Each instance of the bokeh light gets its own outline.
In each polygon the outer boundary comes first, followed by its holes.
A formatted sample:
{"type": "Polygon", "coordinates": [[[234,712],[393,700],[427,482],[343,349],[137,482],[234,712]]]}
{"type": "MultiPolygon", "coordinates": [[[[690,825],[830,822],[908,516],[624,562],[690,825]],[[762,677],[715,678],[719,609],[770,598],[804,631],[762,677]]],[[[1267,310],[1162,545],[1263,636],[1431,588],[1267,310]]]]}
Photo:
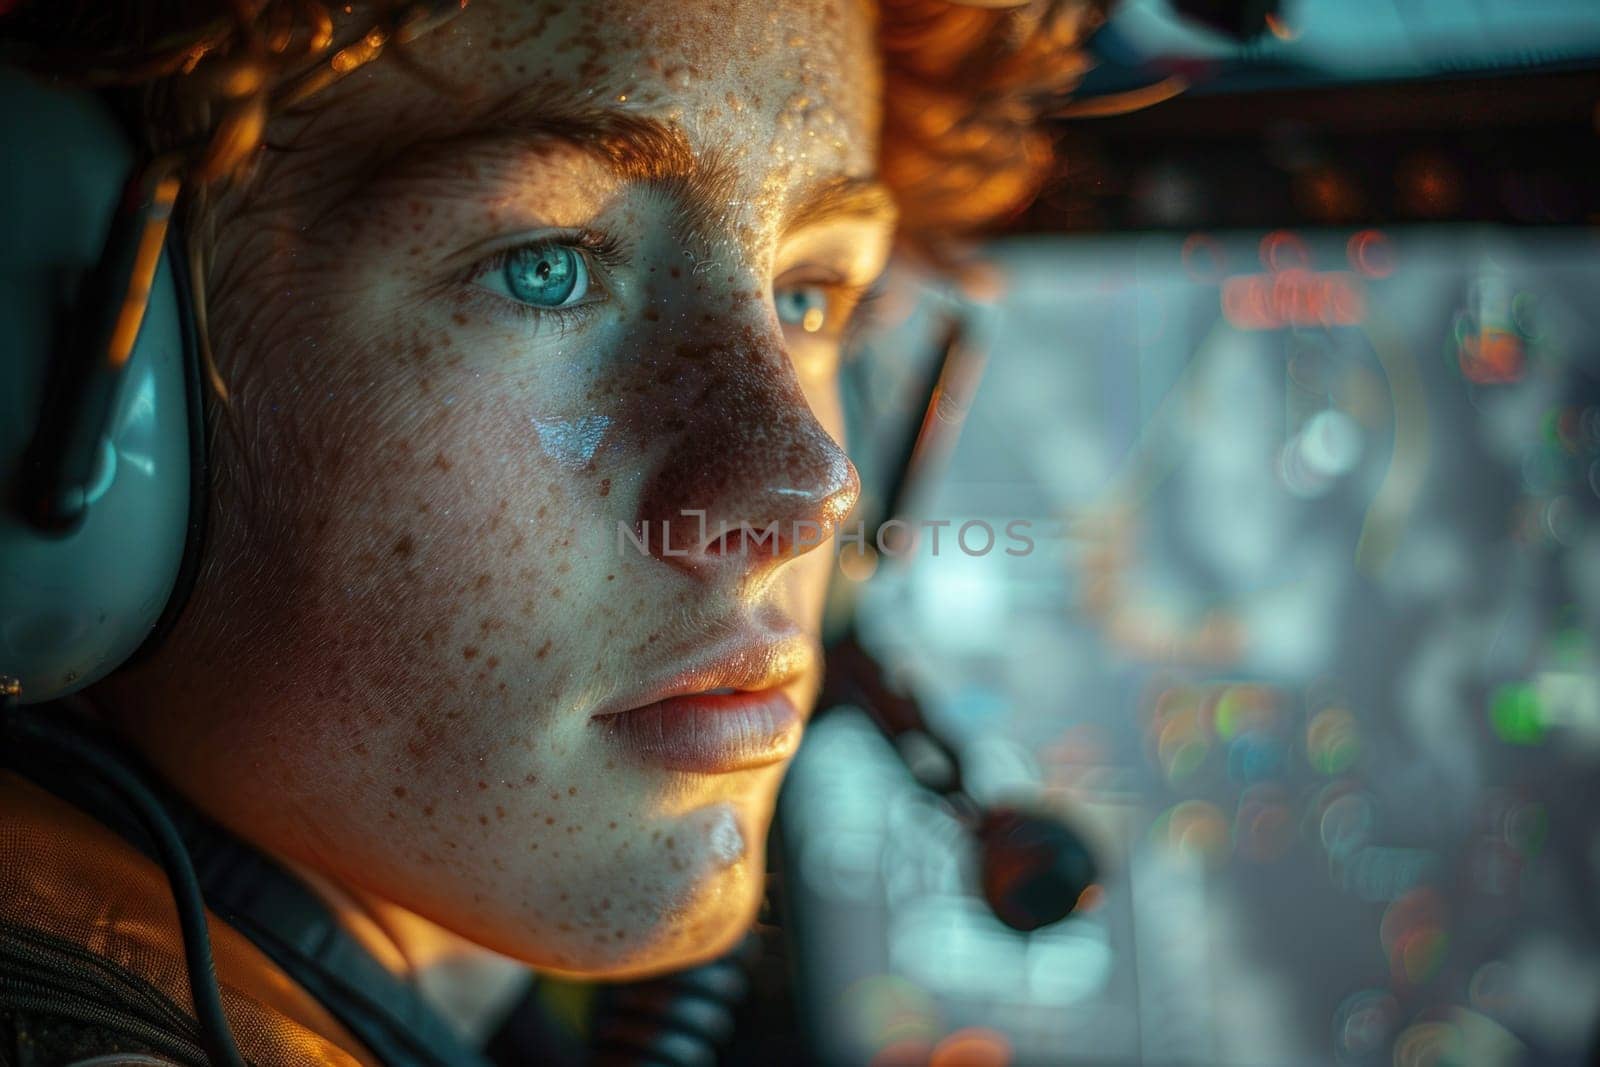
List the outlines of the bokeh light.
{"type": "Polygon", "coordinates": [[[1304,240],[1292,232],[1279,230],[1268,233],[1262,239],[1259,246],[1259,254],[1262,265],[1271,271],[1308,270],[1312,264],[1310,252],[1304,240]]]}
{"type": "Polygon", "coordinates": [[[1400,1012],[1399,1003],[1391,992],[1379,989],[1368,989],[1349,995],[1340,1004],[1333,1015],[1333,1042],[1336,1055],[1343,1062],[1364,1062],[1387,1046],[1397,1026],[1400,1012]]]}
{"type": "Polygon", "coordinates": [[[1277,860],[1287,852],[1294,839],[1295,819],[1285,789],[1278,783],[1260,783],[1245,790],[1240,799],[1234,823],[1235,849],[1240,857],[1251,862],[1264,863],[1277,860]]]}
{"type": "Polygon", "coordinates": [[[1312,767],[1320,774],[1331,776],[1342,774],[1351,768],[1361,756],[1360,728],[1356,718],[1349,710],[1342,707],[1329,707],[1317,712],[1308,723],[1306,733],[1307,757],[1312,767]]]}
{"type": "Polygon", "coordinates": [[[1540,744],[1545,737],[1545,716],[1537,690],[1533,685],[1524,682],[1500,686],[1492,695],[1489,709],[1491,726],[1496,736],[1508,744],[1528,746],[1540,744]]]}
{"type": "Polygon", "coordinates": [[[1412,985],[1423,985],[1439,972],[1448,948],[1445,902],[1437,891],[1427,886],[1409,891],[1392,902],[1386,910],[1380,924],[1379,936],[1394,979],[1412,985]]]}
{"type": "Polygon", "coordinates": [[[852,1018],[866,1047],[882,1050],[908,1042],[931,1043],[941,1028],[934,999],[919,986],[900,976],[881,974],[860,979],[847,988],[840,1000],[848,1018],[852,1018]]]}
{"type": "Polygon", "coordinates": [[[1366,229],[1353,234],[1346,243],[1347,257],[1353,269],[1370,278],[1380,279],[1388,277],[1395,272],[1396,260],[1392,243],[1386,234],[1376,229],[1366,229]]]}
{"type": "Polygon", "coordinates": [[[1457,1028],[1449,1023],[1440,1021],[1417,1022],[1406,1028],[1395,1041],[1393,1056],[1394,1067],[1466,1067],[1468,1062],[1462,1037],[1457,1028]]]}
{"type": "Polygon", "coordinates": [[[1227,818],[1216,805],[1200,800],[1190,800],[1179,803],[1156,818],[1149,833],[1153,842],[1182,857],[1209,865],[1220,864],[1229,852],[1229,830],[1227,818]]]}
{"type": "Polygon", "coordinates": [[[971,1027],[951,1033],[934,1048],[928,1062],[929,1067],[1004,1067],[1012,1061],[1012,1048],[1008,1039],[999,1031],[980,1027],[971,1027]]]}
{"type": "Polygon", "coordinates": [[[1328,786],[1318,799],[1314,809],[1321,811],[1316,824],[1318,840],[1331,859],[1337,861],[1348,859],[1371,839],[1376,822],[1376,805],[1370,795],[1355,788],[1353,783],[1346,782],[1328,786]]]}

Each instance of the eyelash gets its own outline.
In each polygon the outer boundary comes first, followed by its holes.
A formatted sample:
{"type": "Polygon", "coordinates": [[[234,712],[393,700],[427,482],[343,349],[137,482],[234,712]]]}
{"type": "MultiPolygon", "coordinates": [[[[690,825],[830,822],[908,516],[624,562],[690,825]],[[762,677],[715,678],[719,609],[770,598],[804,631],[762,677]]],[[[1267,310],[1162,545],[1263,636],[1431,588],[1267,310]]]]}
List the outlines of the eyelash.
{"type": "MultiPolygon", "coordinates": [[[[577,250],[586,257],[591,282],[604,293],[609,291],[604,283],[605,273],[594,268],[596,262],[609,269],[616,269],[626,261],[628,249],[618,237],[585,228],[572,234],[544,237],[500,249],[474,265],[467,280],[475,281],[504,268],[512,255],[521,252],[563,247],[577,250]]],[[[874,284],[853,284],[832,280],[790,282],[794,285],[816,285],[828,294],[830,311],[827,337],[843,341],[857,331],[866,311],[879,294],[874,284]],[[831,310],[834,306],[844,310],[836,325],[831,310]]],[[[497,296],[498,305],[531,322],[553,321],[564,331],[577,325],[603,305],[605,300],[592,300],[565,307],[544,308],[497,296]]]]}
{"type": "MultiPolygon", "coordinates": [[[[591,283],[604,294],[608,294],[604,271],[596,269],[596,263],[611,269],[619,267],[626,259],[626,249],[622,241],[610,235],[591,230],[580,230],[573,234],[545,237],[502,248],[472,267],[467,280],[473,282],[504,269],[512,255],[520,252],[560,248],[574,249],[584,257],[591,283]]],[[[553,321],[565,329],[577,324],[605,303],[604,299],[591,300],[565,307],[543,308],[496,296],[499,305],[530,321],[553,321]]]]}
{"type": "Polygon", "coordinates": [[[875,282],[853,283],[833,278],[792,279],[780,279],[781,284],[774,284],[774,299],[781,289],[812,286],[822,290],[827,294],[828,310],[823,330],[810,336],[839,341],[848,340],[858,327],[864,312],[880,294],[875,282]]]}

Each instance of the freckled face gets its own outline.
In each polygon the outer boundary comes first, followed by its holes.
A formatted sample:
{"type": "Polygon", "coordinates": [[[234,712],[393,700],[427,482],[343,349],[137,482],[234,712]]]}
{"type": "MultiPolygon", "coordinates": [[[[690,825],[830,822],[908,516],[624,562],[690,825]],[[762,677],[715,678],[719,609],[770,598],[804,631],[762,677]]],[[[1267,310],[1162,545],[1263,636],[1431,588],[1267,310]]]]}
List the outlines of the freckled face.
{"type": "MultiPolygon", "coordinates": [[[[874,172],[878,91],[870,12],[851,0],[776,8],[765,3],[547,4],[474,0],[466,12],[406,50],[421,79],[387,56],[334,87],[309,115],[277,119],[250,195],[223,204],[211,279],[210,331],[233,407],[219,437],[208,565],[180,630],[154,665],[110,684],[160,767],[202,805],[257,844],[410,909],[487,946],[552,969],[619,974],[680,964],[724,947],[745,929],[759,896],[764,837],[788,748],[777,744],[764,765],[718,773],[669,767],[622,743],[594,715],[647,702],[684,669],[762,663],[794,706],[808,712],[819,682],[814,646],[833,550],[733,551],[716,524],[830,529],[855,500],[856,475],[841,451],[835,340],[853,292],[881,269],[887,224],[862,182],[874,172]],[[618,536],[619,524],[654,538],[648,554],[618,536]],[[710,541],[679,512],[706,511],[710,541]]],[[[342,27],[360,33],[360,8],[342,27]]]]}

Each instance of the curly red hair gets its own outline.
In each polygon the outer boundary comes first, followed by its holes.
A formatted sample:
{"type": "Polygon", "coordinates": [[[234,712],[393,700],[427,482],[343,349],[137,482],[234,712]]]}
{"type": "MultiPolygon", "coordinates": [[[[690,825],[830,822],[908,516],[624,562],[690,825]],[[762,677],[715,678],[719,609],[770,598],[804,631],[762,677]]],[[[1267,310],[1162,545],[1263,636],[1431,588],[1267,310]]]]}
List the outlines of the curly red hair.
{"type": "MultiPolygon", "coordinates": [[[[879,0],[879,37],[885,78],[881,162],[883,178],[897,196],[903,231],[925,242],[972,233],[1020,211],[1037,194],[1050,166],[1050,140],[1039,120],[1063,102],[1087,69],[1080,43],[1103,19],[1107,0],[1040,0],[997,7],[994,0],[879,0]]],[[[316,0],[26,0],[6,17],[1,36],[18,58],[59,78],[127,90],[125,104],[144,124],[153,151],[210,139],[195,163],[201,179],[225,178],[240,172],[259,143],[271,90],[289,72],[323,56],[333,45],[329,6],[316,0]]],[[[376,5],[380,25],[395,29],[433,5],[386,0],[376,5]]]]}

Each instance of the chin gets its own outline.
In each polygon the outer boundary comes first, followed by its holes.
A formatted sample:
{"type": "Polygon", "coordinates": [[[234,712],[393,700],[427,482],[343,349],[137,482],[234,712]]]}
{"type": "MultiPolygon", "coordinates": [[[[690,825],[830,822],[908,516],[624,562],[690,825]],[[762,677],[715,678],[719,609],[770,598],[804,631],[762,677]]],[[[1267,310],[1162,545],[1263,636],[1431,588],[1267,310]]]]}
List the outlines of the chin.
{"type": "Polygon", "coordinates": [[[676,892],[648,902],[650,910],[639,914],[640,924],[605,938],[572,937],[569,932],[558,930],[530,960],[537,969],[548,974],[588,979],[625,980],[649,977],[689,968],[721,956],[733,950],[754,925],[764,893],[764,851],[756,847],[737,864],[678,887],[676,892]]]}

